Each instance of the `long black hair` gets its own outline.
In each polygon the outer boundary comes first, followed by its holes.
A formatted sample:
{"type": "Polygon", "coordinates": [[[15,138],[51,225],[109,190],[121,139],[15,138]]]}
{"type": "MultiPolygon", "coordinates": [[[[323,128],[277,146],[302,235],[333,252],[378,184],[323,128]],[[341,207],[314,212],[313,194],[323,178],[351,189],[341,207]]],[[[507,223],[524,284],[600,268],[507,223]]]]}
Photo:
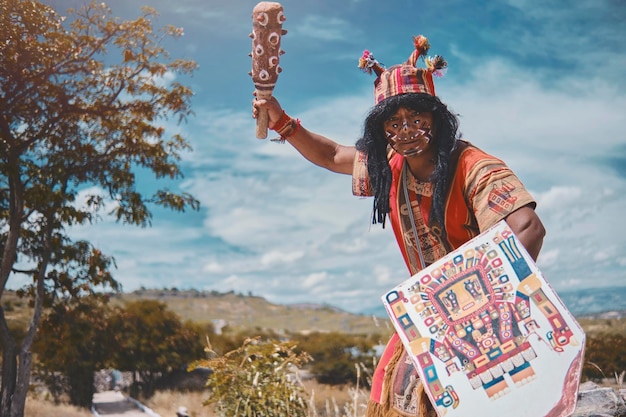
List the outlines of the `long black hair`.
{"type": "Polygon", "coordinates": [[[367,156],[368,175],[374,192],[373,215],[372,223],[381,223],[384,229],[386,215],[390,212],[389,198],[392,179],[392,174],[387,157],[388,145],[384,130],[384,122],[402,107],[420,112],[431,112],[433,116],[434,139],[435,151],[437,155],[435,167],[430,179],[434,184],[433,199],[430,215],[430,225],[439,224],[445,234],[444,215],[445,200],[451,176],[450,171],[451,155],[457,143],[458,118],[436,97],[423,93],[409,93],[390,97],[382,101],[372,108],[364,122],[363,135],[356,143],[357,150],[364,152],[367,156]]]}

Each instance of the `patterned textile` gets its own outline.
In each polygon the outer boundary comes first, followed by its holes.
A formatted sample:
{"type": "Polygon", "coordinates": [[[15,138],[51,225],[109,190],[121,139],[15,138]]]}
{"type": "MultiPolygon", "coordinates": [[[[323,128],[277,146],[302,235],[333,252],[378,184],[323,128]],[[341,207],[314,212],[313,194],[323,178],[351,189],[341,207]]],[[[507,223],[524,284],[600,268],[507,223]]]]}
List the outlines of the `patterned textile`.
{"type": "MultiPolygon", "coordinates": [[[[535,201],[518,178],[503,161],[488,154],[467,142],[461,141],[456,167],[445,206],[445,227],[447,232],[444,237],[440,227],[429,225],[429,217],[432,200],[432,187],[430,183],[419,182],[407,171],[407,188],[410,205],[406,201],[402,178],[405,167],[404,157],[394,152],[390,153],[389,160],[393,176],[390,198],[390,219],[395,236],[411,275],[432,263],[506,217],[510,213],[527,205],[535,206],[535,201]],[[416,240],[408,213],[411,206],[418,236],[416,240]],[[424,265],[420,262],[419,250],[416,242],[420,243],[424,265]]],[[[397,354],[395,360],[390,352],[397,348],[403,351],[399,338],[395,334],[387,346],[374,374],[370,400],[372,409],[381,403],[392,412],[368,412],[368,416],[412,416],[425,414],[413,412],[419,407],[411,402],[418,395],[399,401],[397,395],[403,392],[412,392],[409,387],[418,377],[416,370],[411,366],[406,366],[397,354]],[[399,369],[406,371],[407,375],[398,375],[399,369]]],[[[367,173],[367,159],[361,152],[356,153],[353,176],[353,194],[359,196],[373,196],[367,173]]]]}
{"type": "Polygon", "coordinates": [[[389,97],[401,94],[412,93],[425,93],[431,95],[435,95],[435,90],[432,70],[408,65],[396,65],[388,69],[379,76],[375,81],[374,95],[376,104],[389,97]]]}
{"type": "Polygon", "coordinates": [[[431,47],[428,40],[424,35],[413,36],[414,49],[406,62],[386,69],[377,61],[369,50],[365,50],[359,61],[358,67],[365,72],[370,74],[374,72],[377,76],[374,85],[374,96],[376,104],[390,97],[402,94],[413,93],[423,93],[436,96],[433,80],[433,75],[441,77],[447,68],[447,61],[442,56],[425,57],[431,47]],[[426,68],[418,68],[417,63],[421,57],[426,64],[426,68]]]}

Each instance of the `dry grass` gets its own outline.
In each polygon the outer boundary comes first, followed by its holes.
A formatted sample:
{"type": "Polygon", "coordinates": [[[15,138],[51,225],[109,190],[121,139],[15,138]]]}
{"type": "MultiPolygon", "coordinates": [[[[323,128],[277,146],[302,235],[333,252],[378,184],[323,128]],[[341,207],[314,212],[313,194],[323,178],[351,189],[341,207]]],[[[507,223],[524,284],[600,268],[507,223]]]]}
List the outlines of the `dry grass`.
{"type": "MultiPolygon", "coordinates": [[[[320,384],[313,380],[303,381],[304,387],[309,396],[309,402],[315,406],[310,408],[309,417],[361,417],[365,415],[365,409],[370,392],[351,386],[332,386],[320,384]]],[[[156,413],[162,417],[173,417],[180,406],[186,406],[191,417],[218,417],[210,407],[201,405],[207,398],[209,392],[193,392],[159,391],[151,398],[142,402],[156,413]]],[[[25,415],[29,417],[93,417],[90,411],[64,404],[56,405],[44,398],[29,396],[26,403],[25,415]]],[[[626,371],[615,376],[615,380],[607,379],[604,385],[618,389],[624,388],[623,383],[626,371]]]]}
{"type": "Polygon", "coordinates": [[[576,319],[588,337],[598,336],[603,334],[620,335],[626,336],[626,318],[592,318],[584,317],[576,319]]]}
{"type": "MultiPolygon", "coordinates": [[[[156,413],[163,417],[172,417],[176,415],[176,411],[180,405],[187,407],[192,417],[216,417],[208,407],[201,406],[207,394],[196,392],[184,393],[171,391],[158,392],[149,400],[141,402],[150,408],[156,413]]],[[[52,401],[39,396],[29,396],[26,403],[24,415],[30,417],[93,417],[92,411],[65,404],[54,404],[52,401]]]]}
{"type": "MultiPolygon", "coordinates": [[[[369,393],[357,390],[354,386],[343,386],[337,387],[320,384],[312,380],[303,383],[306,391],[314,405],[310,410],[310,417],[350,417],[363,416],[369,393]]],[[[201,405],[208,396],[207,392],[158,391],[152,398],[141,402],[162,417],[173,417],[180,406],[186,406],[191,417],[217,417],[210,407],[201,405]]],[[[26,403],[25,416],[32,417],[94,417],[90,411],[66,404],[55,404],[51,401],[41,397],[29,396],[26,403]]]]}
{"type": "MultiPolygon", "coordinates": [[[[80,408],[66,404],[55,404],[50,400],[37,396],[28,396],[26,402],[24,415],[30,417],[94,417],[90,410],[80,408]]],[[[167,417],[167,415],[162,416],[167,417]]]]}
{"type": "Polygon", "coordinates": [[[351,417],[364,416],[368,398],[370,392],[359,389],[354,386],[331,386],[320,384],[313,380],[304,383],[305,388],[311,397],[314,407],[309,408],[311,417],[351,417]]]}
{"type": "MultiPolygon", "coordinates": [[[[353,386],[343,386],[337,387],[320,384],[313,380],[303,382],[305,390],[309,395],[309,401],[314,403],[314,407],[310,409],[310,417],[354,417],[363,415],[369,394],[369,392],[359,391],[353,386]],[[356,407],[357,413],[353,412],[356,407]]],[[[186,406],[191,417],[218,417],[211,408],[201,404],[208,398],[208,392],[192,392],[160,391],[148,400],[143,401],[144,404],[162,417],[174,416],[178,406],[186,406]]]]}
{"type": "Polygon", "coordinates": [[[154,396],[147,400],[141,402],[161,416],[166,417],[175,416],[178,407],[183,406],[187,408],[191,417],[216,417],[210,408],[202,405],[208,394],[201,392],[189,392],[167,391],[158,391],[154,396]]]}

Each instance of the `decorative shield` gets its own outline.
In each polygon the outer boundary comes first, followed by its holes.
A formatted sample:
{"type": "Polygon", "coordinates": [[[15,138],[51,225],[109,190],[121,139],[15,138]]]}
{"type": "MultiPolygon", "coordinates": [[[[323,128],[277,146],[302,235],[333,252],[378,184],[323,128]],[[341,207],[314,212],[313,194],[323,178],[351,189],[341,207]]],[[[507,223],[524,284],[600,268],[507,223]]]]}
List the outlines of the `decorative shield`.
{"type": "Polygon", "coordinates": [[[382,298],[388,313],[406,349],[416,366],[428,395],[439,416],[523,417],[568,416],[574,412],[583,363],[585,334],[504,220],[494,226],[386,293],[382,298]]]}

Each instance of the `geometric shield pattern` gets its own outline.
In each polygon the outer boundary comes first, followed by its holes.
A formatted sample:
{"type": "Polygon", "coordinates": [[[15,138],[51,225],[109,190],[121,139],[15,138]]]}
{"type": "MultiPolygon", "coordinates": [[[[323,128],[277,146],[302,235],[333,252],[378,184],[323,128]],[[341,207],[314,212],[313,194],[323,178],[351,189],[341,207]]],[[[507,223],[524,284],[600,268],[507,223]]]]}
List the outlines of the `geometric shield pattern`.
{"type": "Polygon", "coordinates": [[[439,416],[523,417],[568,416],[574,412],[583,363],[585,337],[584,333],[504,220],[491,228],[384,294],[382,300],[397,332],[419,373],[427,393],[439,416]]]}

